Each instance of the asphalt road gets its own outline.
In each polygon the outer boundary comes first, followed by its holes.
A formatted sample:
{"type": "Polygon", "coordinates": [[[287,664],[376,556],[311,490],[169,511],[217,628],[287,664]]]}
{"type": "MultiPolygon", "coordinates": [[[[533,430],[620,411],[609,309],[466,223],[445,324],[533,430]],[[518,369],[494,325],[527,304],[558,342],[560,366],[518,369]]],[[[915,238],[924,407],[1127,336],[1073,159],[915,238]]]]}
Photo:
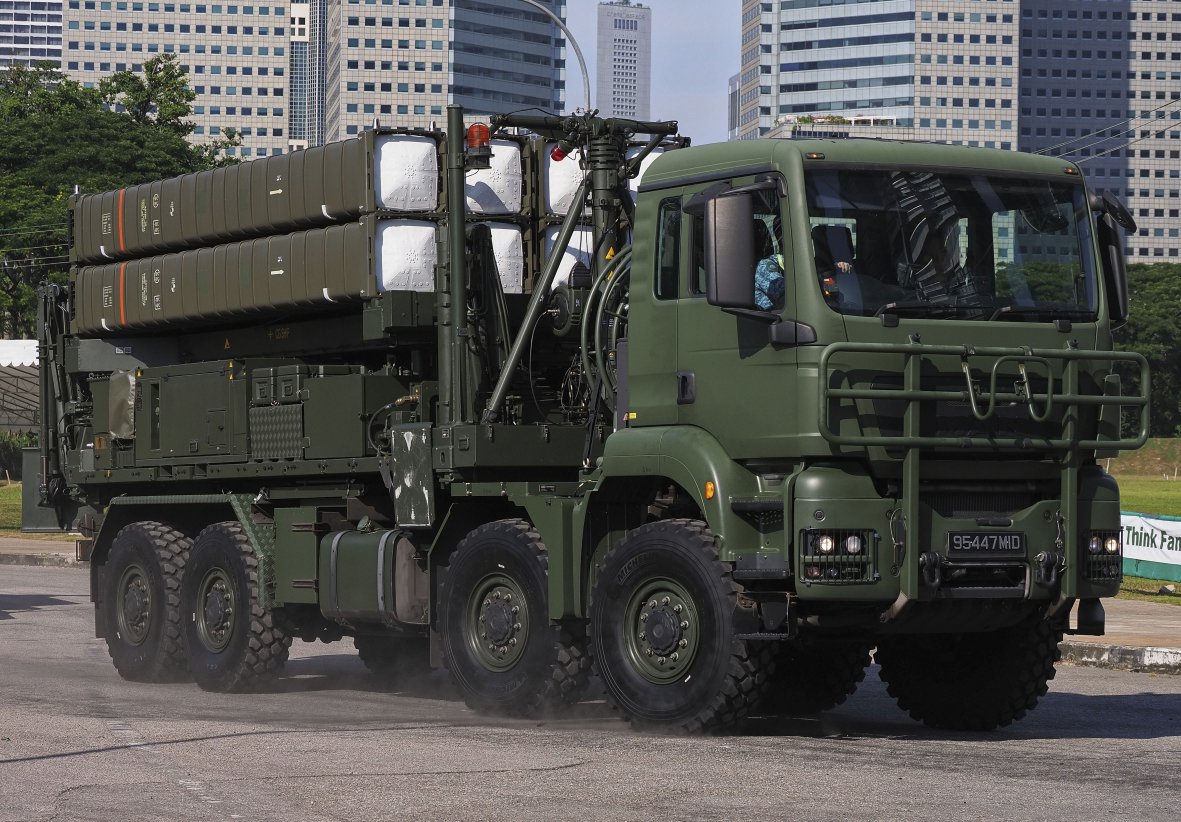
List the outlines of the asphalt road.
{"type": "Polygon", "coordinates": [[[573,717],[529,722],[496,721],[475,715],[454,698],[441,672],[395,690],[383,688],[363,669],[348,641],[331,645],[296,644],[284,677],[267,694],[211,695],[190,684],[143,686],[119,680],[92,628],[85,570],[9,566],[0,571],[0,820],[325,820],[416,819],[593,820],[638,819],[1176,820],[1181,790],[1181,677],[1063,667],[1039,708],[1019,724],[997,732],[975,735],[930,731],[897,710],[871,668],[862,689],[844,706],[817,718],[759,721],[735,736],[699,738],[646,736],[631,732],[600,702],[584,703],[573,717]]]}

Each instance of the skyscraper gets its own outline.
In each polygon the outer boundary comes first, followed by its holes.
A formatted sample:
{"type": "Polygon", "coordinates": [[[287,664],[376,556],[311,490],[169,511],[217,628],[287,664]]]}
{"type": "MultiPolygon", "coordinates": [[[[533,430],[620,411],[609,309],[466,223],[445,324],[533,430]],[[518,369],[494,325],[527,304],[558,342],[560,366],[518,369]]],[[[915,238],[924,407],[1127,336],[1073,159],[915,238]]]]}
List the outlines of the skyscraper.
{"type": "Polygon", "coordinates": [[[1127,255],[1137,261],[1179,256],[1177,220],[1181,198],[1181,6],[1154,0],[831,0],[743,0],[742,63],[738,94],[738,139],[747,139],[801,127],[803,123],[845,120],[852,135],[919,139],[1050,153],[1080,162],[1094,190],[1111,190],[1127,202],[1140,224],[1137,236],[1128,238],[1127,255]]]}
{"type": "Polygon", "coordinates": [[[614,116],[646,120],[650,117],[651,69],[651,32],[652,10],[638,3],[633,4],[628,0],[599,3],[598,10],[596,91],[596,106],[604,118],[614,116]]]}

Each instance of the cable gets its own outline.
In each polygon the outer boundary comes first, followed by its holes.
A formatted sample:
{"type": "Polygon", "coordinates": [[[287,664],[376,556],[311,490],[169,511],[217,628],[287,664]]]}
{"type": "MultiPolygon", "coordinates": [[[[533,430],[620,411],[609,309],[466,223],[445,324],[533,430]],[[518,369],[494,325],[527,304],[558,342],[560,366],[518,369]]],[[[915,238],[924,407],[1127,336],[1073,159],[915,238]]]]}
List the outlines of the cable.
{"type": "MultiPolygon", "coordinates": [[[[1040,149],[1034,153],[1042,154],[1084,139],[1086,139],[1105,130],[1118,127],[1135,120],[1146,119],[1147,115],[1142,115],[1133,117],[1114,123],[1106,125],[1102,128],[1098,129],[1063,142],[1040,149]]],[[[1181,99],[1174,99],[1166,102],[1148,111],[1149,114],[1172,105],[1176,105],[1181,104],[1181,99]]]]}
{"type": "Polygon", "coordinates": [[[25,247],[17,247],[5,248],[3,252],[8,254],[20,252],[28,252],[46,249],[55,249],[60,248],[65,245],[65,241],[48,245],[25,247]]]}
{"type": "MultiPolygon", "coordinates": [[[[1077,156],[1078,153],[1107,142],[1114,139],[1123,139],[1134,135],[1137,130],[1149,130],[1141,126],[1134,126],[1122,131],[1118,134],[1105,137],[1077,148],[1073,151],[1057,156],[1062,157],[1070,157],[1077,156]]],[[[1112,152],[1117,151],[1124,146],[1137,142],[1151,135],[1141,137],[1134,141],[1122,143],[1118,146],[1106,152],[1094,156],[1103,156],[1112,152]]],[[[1159,129],[1156,133],[1158,136],[1171,127],[1169,124],[1159,129]]]]}
{"type": "Polygon", "coordinates": [[[40,224],[21,228],[7,229],[0,229],[0,236],[20,234],[43,233],[49,229],[66,229],[67,223],[52,223],[50,224],[40,224]]]}
{"type": "Polygon", "coordinates": [[[70,255],[57,254],[59,255],[36,255],[28,257],[11,259],[0,257],[0,265],[5,265],[31,263],[35,263],[49,261],[68,260],[70,255]]]}
{"type": "Polygon", "coordinates": [[[1076,162],[1080,164],[1112,153],[1121,150],[1144,140],[1159,136],[1169,129],[1167,127],[1161,129],[1154,134],[1150,134],[1122,144],[1112,149],[1083,158],[1076,162]]]}

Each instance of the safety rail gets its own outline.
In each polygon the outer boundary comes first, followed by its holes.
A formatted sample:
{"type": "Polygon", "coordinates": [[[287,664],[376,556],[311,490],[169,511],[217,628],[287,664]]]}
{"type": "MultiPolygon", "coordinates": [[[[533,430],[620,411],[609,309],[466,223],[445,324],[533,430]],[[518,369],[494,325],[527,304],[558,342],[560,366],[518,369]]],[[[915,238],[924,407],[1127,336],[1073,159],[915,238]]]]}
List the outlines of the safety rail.
{"type": "Polygon", "coordinates": [[[820,434],[833,445],[844,445],[923,448],[993,449],[1000,447],[1038,448],[1047,450],[1134,449],[1144,445],[1148,436],[1149,371],[1146,359],[1138,353],[1072,349],[1036,349],[1025,347],[977,347],[969,345],[944,345],[840,342],[827,345],[821,356],[817,373],[820,381],[818,422],[820,434]],[[1019,436],[1011,443],[993,436],[923,436],[918,433],[918,403],[925,401],[966,402],[975,420],[988,421],[1002,404],[1017,403],[1026,405],[1033,422],[1047,422],[1054,408],[1062,405],[1075,414],[1064,414],[1062,437],[1019,436]],[[903,388],[831,388],[830,360],[838,354],[904,354],[903,388]],[[903,434],[841,434],[832,430],[830,416],[835,400],[890,400],[906,402],[903,434]],[[1118,436],[1110,439],[1080,439],[1075,433],[1078,409],[1086,406],[1118,408],[1115,423],[1119,427],[1119,408],[1139,407],[1139,433],[1133,438],[1118,436]],[[1138,364],[1140,370],[1139,395],[1081,393],[1079,386],[1080,363],[1092,364],[1099,362],[1138,364]],[[965,389],[937,390],[921,388],[923,360],[935,357],[960,357],[965,389]],[[993,358],[987,391],[980,388],[972,378],[970,358],[993,358]],[[1018,372],[1012,391],[997,391],[999,368],[1008,362],[1016,366],[1018,372]],[[1029,373],[1034,367],[1045,369],[1045,391],[1035,392],[1029,373]],[[1061,389],[1056,392],[1051,365],[1056,361],[1062,362],[1061,389]]]}

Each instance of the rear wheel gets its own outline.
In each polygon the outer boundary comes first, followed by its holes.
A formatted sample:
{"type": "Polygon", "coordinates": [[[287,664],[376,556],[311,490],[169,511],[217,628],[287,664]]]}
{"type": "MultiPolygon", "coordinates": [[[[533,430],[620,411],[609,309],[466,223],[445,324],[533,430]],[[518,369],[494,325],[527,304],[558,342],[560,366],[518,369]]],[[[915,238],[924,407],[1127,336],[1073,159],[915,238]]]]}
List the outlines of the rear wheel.
{"type": "Polygon", "coordinates": [[[245,690],[281,669],[288,656],[291,640],[281,628],[272,611],[261,606],[257,559],[241,524],[230,521],[208,526],[194,541],[181,593],[184,610],[184,638],[194,678],[203,689],[215,691],[236,691],[245,690]]]}
{"type": "Polygon", "coordinates": [[[593,589],[590,629],[594,664],[612,705],[633,727],[692,733],[732,726],[749,714],[765,691],[771,651],[765,644],[734,639],[739,586],[731,578],[729,568],[718,560],[715,537],[702,522],[691,520],[664,520],[636,528],[605,556],[593,589]]]}
{"type": "Polygon", "coordinates": [[[870,663],[870,645],[861,641],[845,639],[811,638],[782,643],[775,651],[775,666],[767,696],[762,708],[774,713],[792,715],[811,714],[828,710],[844,702],[864,678],[866,669],[870,663]]]}
{"type": "Polygon", "coordinates": [[[149,682],[171,681],[184,678],[188,667],[181,637],[180,585],[191,542],[183,534],[161,523],[146,521],[126,525],[115,537],[106,567],[104,601],[107,648],[117,670],[124,679],[149,682]]]}
{"type": "Polygon", "coordinates": [[[1034,708],[1055,675],[1055,663],[1060,657],[1058,646],[1063,631],[1039,617],[1013,627],[986,634],[958,634],[894,637],[880,641],[875,657],[888,692],[911,717],[932,727],[944,729],[986,731],[1010,724],[1034,708]]]}
{"type": "Polygon", "coordinates": [[[538,533],[525,520],[508,519],[477,527],[460,543],[450,563],[441,594],[438,618],[444,661],[455,684],[469,706],[478,711],[515,715],[533,715],[547,708],[576,703],[585,691],[589,669],[581,638],[549,622],[547,603],[547,553],[538,533]]]}

